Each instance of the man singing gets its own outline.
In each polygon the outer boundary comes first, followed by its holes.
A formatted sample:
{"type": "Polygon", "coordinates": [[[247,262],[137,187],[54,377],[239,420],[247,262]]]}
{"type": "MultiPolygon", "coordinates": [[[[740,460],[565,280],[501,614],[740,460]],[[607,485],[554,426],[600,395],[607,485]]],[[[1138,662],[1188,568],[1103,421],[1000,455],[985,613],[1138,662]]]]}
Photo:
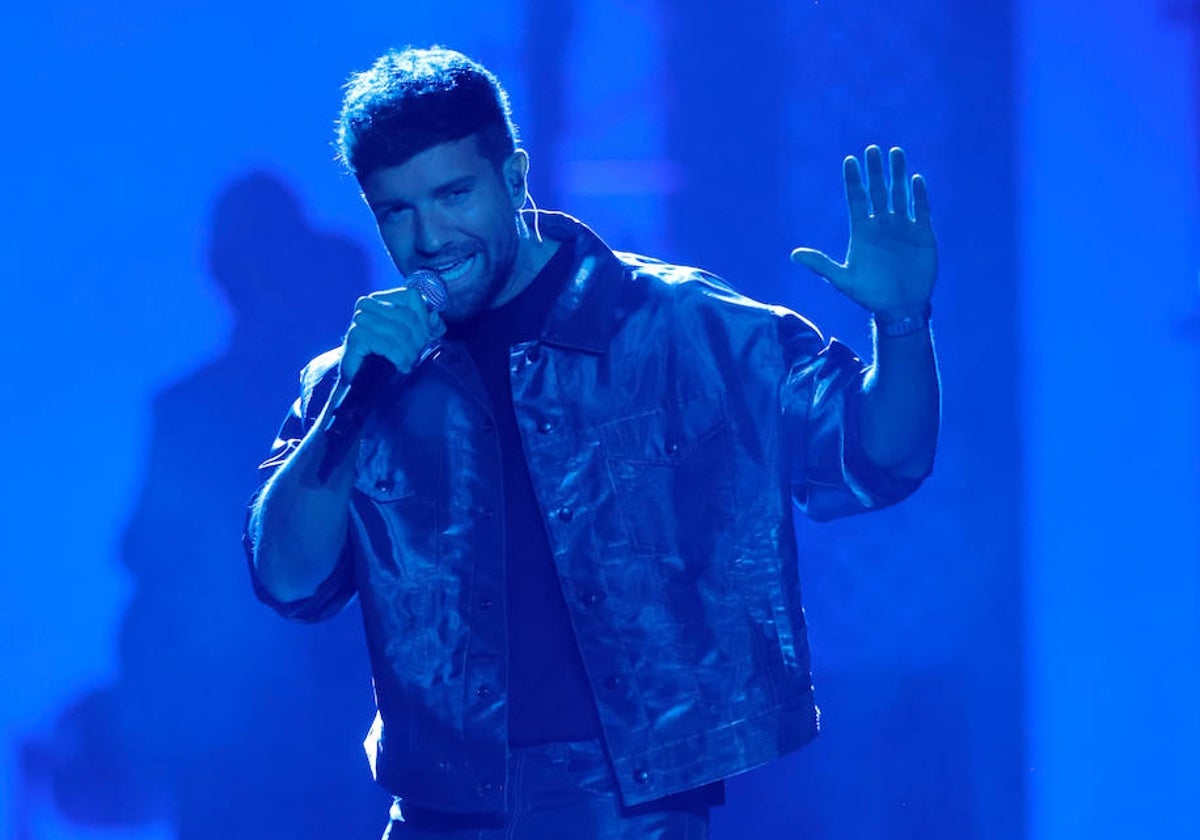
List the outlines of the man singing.
{"type": "Polygon", "coordinates": [[[869,366],[793,312],[747,299],[710,274],[610,249],[592,230],[564,213],[524,212],[529,155],[518,146],[506,94],[492,73],[456,51],[436,48],[390,51],[348,84],[337,133],[341,160],[356,179],[400,275],[441,278],[446,297],[406,284],[358,299],[342,346],[310,361],[251,508],[245,538],[257,596],[286,617],[312,622],[331,616],[357,594],[362,608],[378,710],[366,743],[375,779],[396,797],[386,837],[691,838],[707,836],[709,809],[723,799],[722,780],[806,744],[819,730],[798,577],[792,506],[819,520],[885,507],[909,495],[932,468],[939,418],[939,383],[928,319],[937,258],[924,181],[908,174],[902,150],[866,149],[864,174],[856,157],[844,162],[852,234],[845,264],[805,248],[791,255],[872,313],[875,361],[869,366]],[[333,435],[331,419],[355,390],[371,407],[348,441],[333,435]],[[368,390],[355,376],[371,357],[386,359],[388,376],[368,390]]]}

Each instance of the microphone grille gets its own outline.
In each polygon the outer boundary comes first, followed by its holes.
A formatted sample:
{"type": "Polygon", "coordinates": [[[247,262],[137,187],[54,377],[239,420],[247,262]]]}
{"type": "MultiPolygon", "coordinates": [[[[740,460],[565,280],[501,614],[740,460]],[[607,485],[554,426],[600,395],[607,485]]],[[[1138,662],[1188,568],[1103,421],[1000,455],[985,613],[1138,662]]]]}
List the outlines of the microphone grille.
{"type": "Polygon", "coordinates": [[[436,272],[426,269],[420,269],[407,276],[406,285],[419,293],[431,311],[440,312],[444,310],[448,297],[447,289],[444,282],[436,272]]]}

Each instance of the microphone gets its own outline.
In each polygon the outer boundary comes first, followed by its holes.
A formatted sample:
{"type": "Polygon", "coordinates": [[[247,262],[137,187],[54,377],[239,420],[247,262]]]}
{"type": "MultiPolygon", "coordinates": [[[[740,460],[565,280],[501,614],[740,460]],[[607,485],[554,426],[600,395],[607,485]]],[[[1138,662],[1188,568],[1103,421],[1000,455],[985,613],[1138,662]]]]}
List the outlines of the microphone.
{"type": "MultiPolygon", "coordinates": [[[[318,481],[325,482],[336,464],[340,462],[361,430],[373,408],[378,394],[396,372],[395,366],[385,357],[373,353],[366,356],[339,401],[330,408],[322,430],[327,438],[326,450],[318,472],[318,481]]],[[[436,271],[421,269],[407,276],[405,286],[418,292],[428,309],[433,312],[442,312],[449,298],[445,284],[436,271]]],[[[425,348],[414,365],[413,371],[437,349],[439,342],[434,342],[425,348]]]]}

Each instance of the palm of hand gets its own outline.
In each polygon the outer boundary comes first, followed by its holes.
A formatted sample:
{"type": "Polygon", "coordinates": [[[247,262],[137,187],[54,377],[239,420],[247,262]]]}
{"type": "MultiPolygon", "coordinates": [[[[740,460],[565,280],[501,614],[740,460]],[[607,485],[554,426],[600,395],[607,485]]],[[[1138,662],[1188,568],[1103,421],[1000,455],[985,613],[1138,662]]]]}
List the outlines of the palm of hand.
{"type": "Polygon", "coordinates": [[[930,220],[928,199],[923,179],[918,175],[908,180],[903,151],[895,147],[890,151],[891,183],[885,182],[881,150],[876,145],[866,149],[867,179],[865,184],[857,158],[848,157],[844,164],[847,200],[851,224],[850,241],[844,263],[837,263],[821,252],[800,247],[792,253],[793,260],[810,268],[860,305],[874,313],[896,318],[919,313],[928,306],[937,275],[937,247],[930,220]]]}

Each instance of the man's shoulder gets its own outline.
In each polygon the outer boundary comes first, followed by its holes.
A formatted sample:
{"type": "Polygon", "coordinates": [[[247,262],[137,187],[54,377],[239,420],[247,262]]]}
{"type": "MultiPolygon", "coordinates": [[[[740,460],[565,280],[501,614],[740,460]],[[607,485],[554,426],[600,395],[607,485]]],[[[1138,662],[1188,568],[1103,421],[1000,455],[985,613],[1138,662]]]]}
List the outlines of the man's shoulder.
{"type": "Polygon", "coordinates": [[[698,267],[672,263],[636,252],[614,249],[584,223],[565,213],[540,211],[537,217],[550,235],[561,239],[574,238],[577,243],[576,262],[593,267],[606,265],[611,269],[613,259],[622,271],[616,272],[606,270],[581,272],[594,284],[608,285],[620,276],[640,294],[663,300],[694,300],[698,302],[737,307],[767,315],[786,314],[786,309],[757,301],[736,291],[733,286],[717,275],[698,267]]]}
{"type": "Polygon", "coordinates": [[[731,286],[720,277],[697,267],[666,262],[660,259],[629,251],[613,251],[613,254],[629,273],[632,279],[661,285],[671,289],[687,289],[701,291],[709,288],[731,294],[736,294],[731,286]],[[688,284],[700,284],[692,286],[688,284]]]}
{"type": "Polygon", "coordinates": [[[732,317],[769,322],[780,319],[797,318],[806,323],[810,323],[787,307],[763,302],[740,293],[722,277],[697,267],[671,263],[655,258],[631,252],[614,251],[614,255],[627,270],[630,283],[645,288],[646,294],[659,297],[676,305],[706,309],[732,317]]]}

